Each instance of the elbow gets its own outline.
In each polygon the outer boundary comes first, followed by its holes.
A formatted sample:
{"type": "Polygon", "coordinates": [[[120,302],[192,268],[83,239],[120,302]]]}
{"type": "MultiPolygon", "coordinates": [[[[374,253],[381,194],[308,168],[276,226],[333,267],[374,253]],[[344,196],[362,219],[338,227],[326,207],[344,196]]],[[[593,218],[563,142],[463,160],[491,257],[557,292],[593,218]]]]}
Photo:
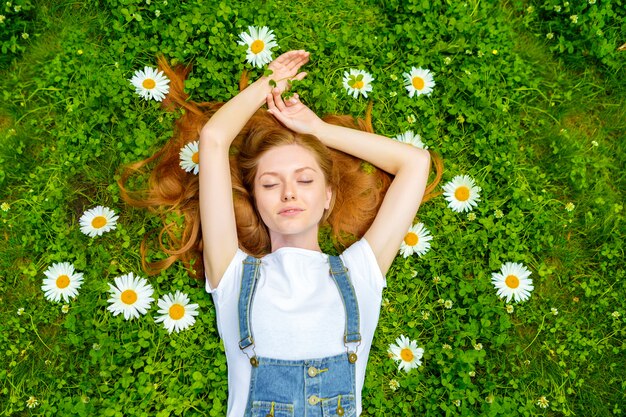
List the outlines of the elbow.
{"type": "Polygon", "coordinates": [[[210,149],[212,153],[221,149],[229,149],[232,139],[227,137],[214,130],[210,130],[205,127],[201,131],[199,137],[200,145],[200,149],[210,149]]]}
{"type": "Polygon", "coordinates": [[[211,146],[220,147],[225,145],[229,146],[233,138],[229,137],[227,133],[217,125],[211,123],[210,119],[202,128],[199,133],[199,139],[202,145],[207,145],[211,146]]]}
{"type": "Polygon", "coordinates": [[[428,171],[430,167],[431,156],[429,151],[424,149],[418,148],[412,145],[410,151],[405,152],[402,167],[408,169],[415,171],[415,169],[428,171]]]}
{"type": "Polygon", "coordinates": [[[219,134],[216,130],[211,128],[208,123],[200,130],[199,139],[202,144],[219,144],[221,140],[219,134]]]}

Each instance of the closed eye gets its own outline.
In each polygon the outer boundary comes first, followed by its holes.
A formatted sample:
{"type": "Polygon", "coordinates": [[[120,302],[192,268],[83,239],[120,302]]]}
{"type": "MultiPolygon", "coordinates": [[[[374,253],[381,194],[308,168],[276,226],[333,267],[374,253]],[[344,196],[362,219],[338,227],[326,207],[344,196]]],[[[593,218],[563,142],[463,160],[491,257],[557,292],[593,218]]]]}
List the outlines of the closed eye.
{"type": "Polygon", "coordinates": [[[270,189],[276,186],[278,184],[263,184],[262,187],[266,189],[270,189]]]}
{"type": "Polygon", "coordinates": [[[300,182],[298,183],[309,184],[313,182],[313,180],[302,180],[297,182],[300,182]]]}

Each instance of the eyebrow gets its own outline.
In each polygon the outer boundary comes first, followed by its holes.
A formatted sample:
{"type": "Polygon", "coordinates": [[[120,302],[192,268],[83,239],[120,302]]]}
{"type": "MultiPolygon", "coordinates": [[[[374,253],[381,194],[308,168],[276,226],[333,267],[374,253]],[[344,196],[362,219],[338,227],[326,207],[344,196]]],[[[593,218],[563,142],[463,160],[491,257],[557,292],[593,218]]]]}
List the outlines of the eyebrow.
{"type": "MultiPolygon", "coordinates": [[[[295,173],[299,173],[307,169],[312,170],[315,172],[318,172],[313,168],[307,166],[294,170],[295,173]]],[[[262,176],[266,175],[279,176],[279,174],[275,172],[269,171],[265,172],[258,176],[259,180],[262,176]]]]}

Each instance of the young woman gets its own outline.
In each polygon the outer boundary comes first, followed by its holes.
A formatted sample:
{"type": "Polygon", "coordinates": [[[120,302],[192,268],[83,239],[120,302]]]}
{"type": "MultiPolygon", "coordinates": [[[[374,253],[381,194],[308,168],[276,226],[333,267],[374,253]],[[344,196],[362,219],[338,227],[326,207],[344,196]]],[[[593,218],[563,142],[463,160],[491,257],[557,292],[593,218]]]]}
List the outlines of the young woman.
{"type": "Polygon", "coordinates": [[[324,409],[335,415],[360,415],[361,393],[367,360],[379,313],[385,274],[397,253],[401,242],[412,222],[425,192],[430,163],[428,152],[374,134],[325,123],[298,99],[297,95],[284,102],[281,96],[291,79],[301,80],[306,74],[298,71],[310,58],[306,51],[292,51],[282,55],[269,65],[272,75],[261,78],[228,102],[211,117],[200,133],[200,207],[204,265],[209,289],[215,300],[220,331],[226,347],[229,373],[229,416],[272,415],[321,415],[324,409]],[[328,153],[317,142],[364,160],[394,176],[374,221],[361,239],[344,252],[336,266],[321,252],[318,240],[318,225],[332,205],[333,189],[328,153]],[[270,112],[286,129],[278,126],[258,137],[258,147],[245,168],[250,170],[247,185],[270,239],[271,252],[258,262],[239,249],[231,186],[229,151],[231,143],[253,115],[266,102],[270,112]]]}
{"type": "MultiPolygon", "coordinates": [[[[158,154],[131,169],[161,159],[153,172],[150,194],[135,199],[122,188],[123,196],[133,204],[143,206],[171,205],[184,212],[187,224],[180,250],[169,250],[171,258],[155,266],[165,268],[177,258],[188,260],[187,252],[201,251],[202,266],[197,263],[192,268],[205,273],[207,290],[215,301],[219,331],[225,345],[228,367],[228,416],[352,416],[361,414],[361,393],[369,353],[379,314],[386,274],[425,194],[430,164],[429,152],[372,133],[343,117],[320,118],[299,100],[297,93],[285,101],[282,96],[292,80],[301,80],[307,75],[299,69],[310,60],[307,51],[289,51],[268,65],[272,75],[261,77],[223,105],[210,103],[196,105],[182,96],[182,77],[160,62],[172,80],[171,100],[188,110],[178,125],[177,137],[158,154]],[[172,171],[177,155],[173,151],[199,136],[199,180],[172,171]],[[345,243],[346,234],[360,238],[337,257],[323,254],[318,241],[319,227],[327,221],[331,225],[333,240],[345,243]],[[363,170],[362,159],[380,169],[363,170]]],[[[176,236],[167,225],[163,230],[176,242],[176,236]]]]}

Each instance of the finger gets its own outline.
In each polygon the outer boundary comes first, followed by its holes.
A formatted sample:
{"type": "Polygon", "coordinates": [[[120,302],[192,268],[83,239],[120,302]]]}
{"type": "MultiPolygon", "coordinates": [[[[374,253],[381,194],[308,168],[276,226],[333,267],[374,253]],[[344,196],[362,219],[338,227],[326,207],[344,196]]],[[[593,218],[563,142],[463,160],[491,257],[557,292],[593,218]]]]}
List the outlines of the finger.
{"type": "Polygon", "coordinates": [[[302,50],[299,56],[299,66],[305,65],[305,64],[309,62],[310,57],[310,53],[306,51],[302,50]]]}
{"type": "Polygon", "coordinates": [[[285,53],[279,56],[276,60],[276,62],[280,63],[287,66],[289,64],[295,60],[297,60],[301,59],[301,53],[302,51],[297,50],[293,50],[285,53]]]}
{"type": "Polygon", "coordinates": [[[293,50],[284,53],[277,57],[275,61],[278,62],[285,62],[289,60],[293,59],[293,57],[298,51],[293,50]]]}
{"type": "Polygon", "coordinates": [[[307,72],[301,72],[296,75],[296,76],[292,78],[292,80],[296,80],[300,81],[305,78],[308,74],[307,72]]]}
{"type": "Polygon", "coordinates": [[[284,63],[285,67],[293,71],[297,70],[300,67],[308,62],[309,58],[309,53],[303,50],[293,51],[294,53],[289,61],[284,63]]]}
{"type": "Polygon", "coordinates": [[[274,97],[273,95],[268,93],[266,96],[266,102],[268,107],[268,111],[273,114],[275,113],[273,112],[277,112],[276,106],[274,102],[274,97]]]}
{"type": "Polygon", "coordinates": [[[290,107],[299,103],[299,99],[297,94],[294,94],[289,100],[285,101],[286,106],[289,107],[290,107]]]}
{"type": "Polygon", "coordinates": [[[284,111],[286,107],[284,102],[281,96],[281,92],[279,89],[275,88],[272,91],[274,104],[275,104],[277,109],[282,112],[283,111],[284,111]]]}
{"type": "Polygon", "coordinates": [[[277,120],[282,124],[285,125],[288,121],[288,120],[283,114],[279,112],[274,109],[275,110],[268,110],[269,113],[277,120]]]}

